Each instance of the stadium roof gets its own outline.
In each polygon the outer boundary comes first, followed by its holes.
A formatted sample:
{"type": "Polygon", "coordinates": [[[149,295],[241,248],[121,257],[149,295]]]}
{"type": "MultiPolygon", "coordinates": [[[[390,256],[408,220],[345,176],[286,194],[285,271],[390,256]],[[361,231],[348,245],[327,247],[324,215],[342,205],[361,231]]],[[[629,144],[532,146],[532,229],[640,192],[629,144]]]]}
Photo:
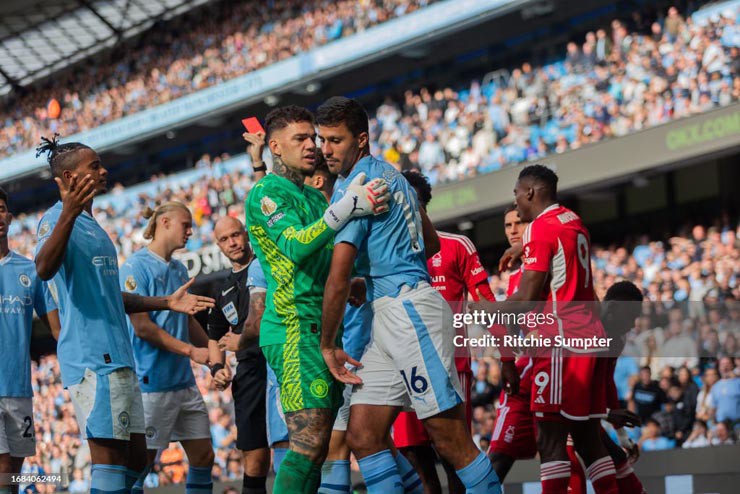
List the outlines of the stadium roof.
{"type": "Polygon", "coordinates": [[[0,96],[9,93],[13,88],[22,87],[149,28],[157,21],[173,17],[211,0],[1,0],[0,5],[0,96]]]}

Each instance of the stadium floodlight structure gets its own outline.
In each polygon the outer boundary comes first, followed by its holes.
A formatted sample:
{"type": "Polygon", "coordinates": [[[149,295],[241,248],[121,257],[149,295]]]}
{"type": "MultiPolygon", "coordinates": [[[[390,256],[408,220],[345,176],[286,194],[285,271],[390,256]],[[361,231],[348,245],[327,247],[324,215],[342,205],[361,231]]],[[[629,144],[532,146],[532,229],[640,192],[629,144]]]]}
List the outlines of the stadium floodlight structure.
{"type": "Polygon", "coordinates": [[[149,28],[156,22],[174,17],[213,0],[31,0],[3,0],[0,4],[0,97],[50,75],[57,71],[108,48],[149,28]]]}

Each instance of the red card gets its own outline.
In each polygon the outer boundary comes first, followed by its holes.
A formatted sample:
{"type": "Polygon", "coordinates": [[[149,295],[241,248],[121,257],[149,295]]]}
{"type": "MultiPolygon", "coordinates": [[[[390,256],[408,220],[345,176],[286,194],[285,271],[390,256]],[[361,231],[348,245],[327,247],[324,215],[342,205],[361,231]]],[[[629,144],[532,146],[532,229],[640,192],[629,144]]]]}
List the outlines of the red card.
{"type": "Polygon", "coordinates": [[[242,123],[248,132],[252,134],[261,133],[265,134],[265,131],[259,121],[256,117],[248,117],[250,118],[242,119],[242,123]]]}

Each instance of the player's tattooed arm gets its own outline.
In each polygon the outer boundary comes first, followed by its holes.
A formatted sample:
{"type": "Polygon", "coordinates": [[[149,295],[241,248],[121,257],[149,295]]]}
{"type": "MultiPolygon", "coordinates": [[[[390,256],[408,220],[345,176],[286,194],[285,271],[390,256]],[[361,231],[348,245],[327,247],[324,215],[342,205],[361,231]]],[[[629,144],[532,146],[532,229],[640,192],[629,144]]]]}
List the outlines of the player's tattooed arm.
{"type": "Polygon", "coordinates": [[[425,254],[428,259],[435,255],[440,250],[441,246],[437,232],[426,212],[421,207],[419,210],[422,221],[422,233],[424,241],[425,254]]]}
{"type": "Polygon", "coordinates": [[[308,457],[315,463],[323,462],[327,453],[333,424],[333,410],[313,408],[284,414],[289,432],[291,450],[308,457]]]}
{"type": "Polygon", "coordinates": [[[273,154],[273,174],[281,176],[289,180],[294,183],[300,188],[302,188],[304,183],[304,176],[300,172],[289,167],[284,163],[280,157],[273,154]]]}
{"type": "Polygon", "coordinates": [[[258,338],[260,334],[261,320],[265,309],[266,291],[250,292],[249,312],[239,339],[239,349],[247,348],[251,342],[258,338]]]}

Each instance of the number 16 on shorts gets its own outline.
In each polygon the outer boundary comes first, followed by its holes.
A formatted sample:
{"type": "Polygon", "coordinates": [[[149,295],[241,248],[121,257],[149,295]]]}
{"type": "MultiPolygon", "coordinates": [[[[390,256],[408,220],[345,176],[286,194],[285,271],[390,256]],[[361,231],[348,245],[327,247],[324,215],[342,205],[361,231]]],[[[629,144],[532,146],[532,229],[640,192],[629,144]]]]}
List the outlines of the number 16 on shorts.
{"type": "Polygon", "coordinates": [[[422,394],[428,389],[428,380],[424,376],[417,374],[417,366],[413,366],[408,373],[404,370],[400,371],[402,377],[410,395],[418,394],[422,394]]]}

